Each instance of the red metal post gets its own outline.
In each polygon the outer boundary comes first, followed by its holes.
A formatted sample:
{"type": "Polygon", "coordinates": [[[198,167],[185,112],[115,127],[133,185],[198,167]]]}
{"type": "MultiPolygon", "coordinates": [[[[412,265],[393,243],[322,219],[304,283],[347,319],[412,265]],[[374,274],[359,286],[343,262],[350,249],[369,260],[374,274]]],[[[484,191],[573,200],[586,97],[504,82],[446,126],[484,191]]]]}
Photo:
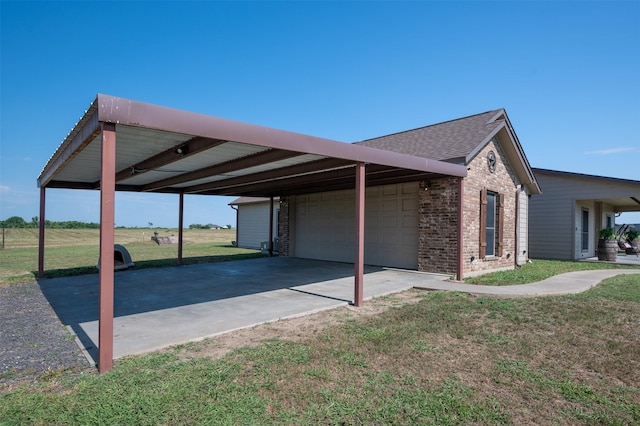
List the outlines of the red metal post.
{"type": "Polygon", "coordinates": [[[356,168],[356,187],[355,191],[356,205],[356,216],[355,220],[356,228],[356,249],[355,262],[354,305],[359,308],[363,303],[363,281],[364,259],[364,226],[365,204],[365,163],[357,163],[356,168]]]}
{"type": "Polygon", "coordinates": [[[100,374],[111,370],[113,365],[113,327],[114,305],[114,248],[115,204],[116,140],[115,123],[102,123],[102,146],[100,194],[100,259],[99,294],[99,354],[98,367],[100,374]]]}
{"type": "Polygon", "coordinates": [[[179,208],[178,241],[178,265],[181,266],[183,265],[183,221],[184,199],[184,193],[180,191],[179,198],[179,208]]]}
{"type": "Polygon", "coordinates": [[[40,195],[39,218],[39,233],[38,256],[38,278],[44,278],[44,256],[45,234],[45,193],[46,189],[43,185],[40,189],[40,195]]]}
{"type": "Polygon", "coordinates": [[[270,197],[269,216],[269,238],[268,249],[269,257],[273,257],[273,215],[274,201],[274,197],[272,196],[270,197]]]}
{"type": "Polygon", "coordinates": [[[457,242],[458,247],[457,258],[457,280],[463,280],[463,266],[464,258],[463,260],[464,250],[464,210],[463,212],[464,204],[463,200],[464,198],[464,181],[461,176],[458,180],[458,218],[457,216],[458,224],[457,242]]]}

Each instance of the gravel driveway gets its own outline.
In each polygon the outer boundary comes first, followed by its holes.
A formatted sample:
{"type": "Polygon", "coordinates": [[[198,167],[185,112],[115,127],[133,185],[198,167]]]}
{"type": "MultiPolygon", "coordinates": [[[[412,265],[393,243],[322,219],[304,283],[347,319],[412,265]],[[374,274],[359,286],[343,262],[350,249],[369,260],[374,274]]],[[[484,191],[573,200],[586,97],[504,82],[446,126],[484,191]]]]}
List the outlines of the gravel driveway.
{"type": "Polygon", "coordinates": [[[49,370],[68,369],[89,369],[90,365],[67,329],[63,326],[36,283],[0,286],[0,385],[19,379],[36,378],[49,370]]]}

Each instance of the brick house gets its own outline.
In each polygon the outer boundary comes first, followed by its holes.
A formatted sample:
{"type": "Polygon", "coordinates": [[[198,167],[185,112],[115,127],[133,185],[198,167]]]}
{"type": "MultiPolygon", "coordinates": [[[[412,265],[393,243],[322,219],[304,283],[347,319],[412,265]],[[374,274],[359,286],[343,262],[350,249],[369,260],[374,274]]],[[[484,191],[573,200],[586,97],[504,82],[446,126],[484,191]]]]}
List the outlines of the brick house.
{"type": "MultiPolygon", "coordinates": [[[[459,119],[363,141],[355,144],[467,166],[468,173],[466,178],[447,177],[370,187],[366,191],[365,242],[365,263],[376,265],[455,275],[459,268],[464,276],[512,268],[528,260],[528,196],[542,193],[504,108],[459,119]]],[[[280,197],[277,207],[279,255],[353,262],[354,190],[343,190],[280,197]]],[[[241,213],[243,209],[256,209],[256,199],[231,202],[241,213]]],[[[242,217],[239,213],[238,229],[243,229],[242,217]]]]}

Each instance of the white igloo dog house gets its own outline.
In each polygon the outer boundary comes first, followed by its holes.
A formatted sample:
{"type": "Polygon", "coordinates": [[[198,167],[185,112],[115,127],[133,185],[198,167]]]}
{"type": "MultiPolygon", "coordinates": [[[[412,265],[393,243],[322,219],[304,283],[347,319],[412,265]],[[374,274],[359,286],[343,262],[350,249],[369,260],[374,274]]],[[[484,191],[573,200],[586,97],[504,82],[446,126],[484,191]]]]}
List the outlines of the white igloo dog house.
{"type": "MultiPolygon", "coordinates": [[[[135,266],[130,254],[127,249],[123,246],[119,244],[114,244],[114,270],[123,270],[135,266]]],[[[100,269],[100,258],[98,261],[97,268],[100,269]]]]}

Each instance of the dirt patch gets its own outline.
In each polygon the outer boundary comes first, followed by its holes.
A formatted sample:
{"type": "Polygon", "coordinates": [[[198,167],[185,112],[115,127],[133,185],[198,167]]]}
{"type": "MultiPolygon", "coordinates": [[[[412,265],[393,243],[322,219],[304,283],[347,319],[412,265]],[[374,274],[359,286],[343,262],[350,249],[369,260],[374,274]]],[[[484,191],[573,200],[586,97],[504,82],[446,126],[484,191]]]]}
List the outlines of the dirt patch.
{"type": "Polygon", "coordinates": [[[206,357],[213,359],[221,358],[237,348],[246,347],[255,347],[270,339],[280,339],[296,342],[300,342],[316,336],[329,327],[350,321],[373,316],[386,311],[391,308],[419,302],[426,291],[411,289],[403,292],[366,301],[362,307],[345,306],[298,317],[285,319],[248,328],[237,330],[207,339],[202,342],[179,345],[166,350],[174,351],[183,358],[206,357]]]}

